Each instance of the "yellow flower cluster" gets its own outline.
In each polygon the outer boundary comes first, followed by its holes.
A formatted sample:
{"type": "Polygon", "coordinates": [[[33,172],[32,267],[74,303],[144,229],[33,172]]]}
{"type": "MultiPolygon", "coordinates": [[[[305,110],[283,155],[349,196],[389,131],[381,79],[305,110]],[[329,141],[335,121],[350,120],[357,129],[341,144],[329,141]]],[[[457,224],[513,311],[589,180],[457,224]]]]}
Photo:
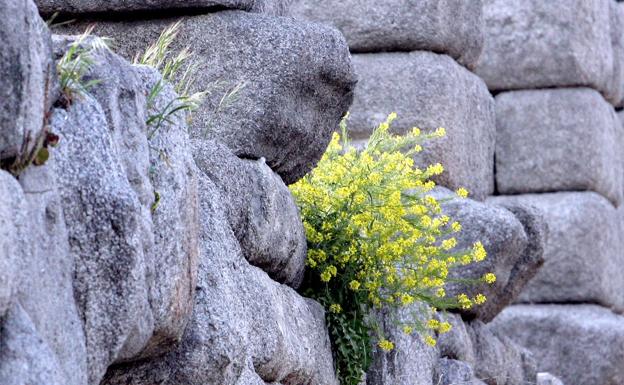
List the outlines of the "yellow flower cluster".
{"type": "Polygon", "coordinates": [[[486,273],[483,277],[483,279],[486,283],[491,284],[493,284],[496,280],[496,276],[492,273],[486,273]]]}
{"type": "Polygon", "coordinates": [[[386,339],[381,339],[378,344],[379,347],[384,351],[391,351],[393,348],[394,350],[394,343],[386,339]]]}
{"type": "MultiPolygon", "coordinates": [[[[394,345],[374,323],[369,314],[373,309],[402,308],[423,302],[435,308],[445,309],[450,307],[469,308],[486,300],[484,296],[478,296],[471,300],[464,294],[454,298],[448,298],[444,289],[450,269],[455,266],[482,261],[487,254],[481,242],[474,243],[472,250],[464,251],[456,250],[458,243],[453,234],[461,232],[461,225],[442,213],[441,205],[430,193],[436,184],[429,179],[444,172],[442,164],[430,165],[423,170],[415,166],[412,156],[423,149],[420,145],[423,140],[445,136],[445,129],[439,129],[429,134],[423,134],[417,127],[401,137],[388,132],[396,114],[391,114],[373,133],[366,147],[360,151],[350,145],[346,133],[346,122],[342,126],[342,135],[334,134],[326,152],[314,170],[290,188],[300,209],[308,242],[307,266],[312,269],[305,293],[329,307],[330,314],[354,314],[378,333],[378,346],[385,351],[393,350],[394,345]]],[[[425,343],[434,346],[436,341],[431,334],[449,332],[451,324],[430,320],[424,326],[418,316],[410,322],[403,322],[403,331],[408,334],[416,330],[424,332],[425,343]]],[[[456,191],[458,196],[467,198],[468,192],[463,188],[456,191]]],[[[491,276],[484,276],[482,280],[491,281],[491,276]]]]}

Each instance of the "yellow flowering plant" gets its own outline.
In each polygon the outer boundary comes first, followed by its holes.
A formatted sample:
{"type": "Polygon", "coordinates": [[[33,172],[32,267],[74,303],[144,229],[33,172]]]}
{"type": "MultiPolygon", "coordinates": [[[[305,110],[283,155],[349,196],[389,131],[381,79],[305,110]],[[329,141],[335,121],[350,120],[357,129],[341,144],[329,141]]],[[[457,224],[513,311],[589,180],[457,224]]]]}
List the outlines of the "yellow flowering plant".
{"type": "MultiPolygon", "coordinates": [[[[345,118],[341,124],[341,135],[335,132],[326,152],[315,169],[290,188],[300,209],[308,242],[307,270],[302,290],[304,294],[317,300],[328,309],[327,322],[335,358],[337,375],[342,385],[357,385],[370,364],[374,345],[385,351],[394,350],[394,343],[388,339],[376,315],[381,310],[396,310],[424,303],[432,310],[427,314],[414,314],[413,318],[398,325],[407,335],[417,331],[428,345],[435,346],[436,335],[450,331],[450,324],[434,319],[435,309],[468,308],[485,301],[483,294],[470,298],[465,294],[453,297],[446,296],[444,288],[450,268],[483,260],[486,256],[483,245],[478,241],[471,250],[458,250],[454,235],[461,230],[461,225],[442,213],[440,202],[430,194],[436,184],[430,178],[443,172],[443,165],[435,164],[422,169],[415,167],[412,156],[421,151],[423,141],[446,135],[442,128],[425,135],[415,128],[407,134],[399,136],[389,133],[391,123],[397,116],[393,113],[375,129],[365,147],[358,150],[349,142],[345,118]]],[[[465,198],[468,191],[459,188],[457,195],[465,198]]],[[[489,282],[496,278],[488,274],[482,280],[489,282]]]]}

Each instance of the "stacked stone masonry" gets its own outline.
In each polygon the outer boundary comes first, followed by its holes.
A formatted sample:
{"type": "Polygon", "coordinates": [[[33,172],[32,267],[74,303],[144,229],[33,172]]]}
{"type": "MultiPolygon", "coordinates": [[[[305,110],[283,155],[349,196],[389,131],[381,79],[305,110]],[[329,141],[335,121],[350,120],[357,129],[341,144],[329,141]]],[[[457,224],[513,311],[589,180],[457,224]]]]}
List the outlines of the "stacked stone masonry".
{"type": "MultiPolygon", "coordinates": [[[[489,203],[531,205],[541,210],[550,231],[543,255],[544,265],[523,289],[516,302],[523,303],[509,307],[493,321],[492,329],[507,336],[534,354],[540,372],[550,372],[569,385],[624,383],[624,357],[621,353],[624,319],[619,314],[624,311],[624,235],[622,201],[624,154],[624,128],[615,110],[622,107],[623,66],[622,45],[624,37],[624,4],[609,0],[585,1],[553,1],[485,0],[484,5],[485,33],[484,51],[475,70],[496,96],[496,191],[502,195],[488,199],[489,203]]],[[[543,375],[537,378],[543,383],[558,383],[556,379],[543,375]]]]}
{"type": "Polygon", "coordinates": [[[450,272],[452,276],[478,279],[488,271],[498,275],[495,285],[448,284],[448,294],[483,292],[489,300],[482,308],[439,315],[454,326],[432,349],[417,334],[407,335],[386,324],[397,349],[389,353],[376,349],[366,385],[559,385],[624,385],[624,211],[624,112],[616,111],[624,105],[624,4],[611,0],[194,0],[188,1],[0,0],[0,164],[4,165],[30,149],[48,131],[61,137],[45,165],[25,169],[18,178],[0,169],[0,385],[337,385],[323,307],[295,292],[303,277],[306,241],[298,210],[287,186],[312,170],[347,110],[351,137],[361,144],[390,112],[398,112],[394,131],[447,129],[445,138],[428,143],[415,160],[420,167],[440,161],[446,168],[433,195],[444,199],[443,211],[462,222],[461,248],[482,241],[489,255],[485,261],[450,272]],[[162,76],[151,68],[130,64],[167,26],[183,20],[173,52],[190,46],[199,73],[192,92],[220,84],[190,122],[177,116],[152,133],[145,119],[178,97],[169,85],[150,103],[146,96],[162,76]],[[86,78],[102,80],[70,103],[61,102],[55,65],[75,37],[95,22],[94,34],[115,39],[114,49],[97,51],[86,78]],[[48,28],[43,20],[54,14],[76,21],[48,28]],[[472,199],[456,199],[451,190],[467,187],[472,199]],[[239,90],[231,103],[222,104],[223,91],[239,90]]]}

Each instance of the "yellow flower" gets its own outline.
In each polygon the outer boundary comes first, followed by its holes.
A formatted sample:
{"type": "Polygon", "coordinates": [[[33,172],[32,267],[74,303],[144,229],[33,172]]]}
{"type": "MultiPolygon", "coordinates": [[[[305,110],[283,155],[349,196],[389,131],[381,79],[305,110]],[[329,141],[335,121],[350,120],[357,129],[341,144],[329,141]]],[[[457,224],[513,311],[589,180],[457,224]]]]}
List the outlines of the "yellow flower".
{"type": "Polygon", "coordinates": [[[431,319],[427,321],[427,326],[428,328],[436,330],[440,325],[439,321],[435,319],[431,319]]]}
{"type": "Polygon", "coordinates": [[[456,194],[461,198],[467,198],[469,194],[467,190],[464,188],[462,187],[456,190],[456,194]]]}
{"type": "Polygon", "coordinates": [[[439,288],[436,292],[436,296],[442,298],[446,296],[446,293],[444,288],[439,288]]]}
{"type": "Polygon", "coordinates": [[[410,334],[413,332],[413,327],[409,326],[405,326],[404,325],[403,330],[404,333],[409,335],[410,334]]]}
{"type": "Polygon", "coordinates": [[[474,243],[473,248],[473,257],[475,262],[479,262],[484,260],[486,258],[487,254],[487,253],[483,245],[479,240],[478,242],[474,243]]]}
{"type": "Polygon", "coordinates": [[[461,231],[462,227],[460,223],[458,222],[454,222],[451,224],[451,228],[453,232],[457,232],[461,231]]]}
{"type": "Polygon", "coordinates": [[[487,299],[486,299],[485,295],[481,294],[477,294],[474,299],[474,302],[479,305],[480,305],[486,302],[487,299]]]}
{"type": "Polygon", "coordinates": [[[437,342],[436,341],[432,336],[428,335],[426,337],[425,335],[424,341],[426,344],[432,347],[435,347],[437,342]]]}
{"type": "Polygon", "coordinates": [[[349,284],[349,288],[354,291],[356,291],[358,290],[360,286],[360,282],[356,280],[352,280],[349,284]]]}
{"type": "Polygon", "coordinates": [[[467,310],[471,308],[472,308],[472,302],[468,297],[466,294],[461,294],[457,296],[458,301],[458,305],[459,305],[461,309],[467,310]]]}
{"type": "Polygon", "coordinates": [[[414,302],[414,297],[408,294],[405,294],[405,293],[401,295],[401,302],[403,306],[406,306],[414,302]]]}
{"type": "Polygon", "coordinates": [[[324,273],[321,273],[320,277],[323,282],[328,282],[330,281],[332,277],[330,273],[326,271],[322,272],[324,273]]]}
{"type": "Polygon", "coordinates": [[[435,136],[440,137],[440,138],[445,136],[446,134],[446,132],[445,128],[441,127],[440,127],[432,134],[435,136]]]}
{"type": "Polygon", "coordinates": [[[342,312],[342,308],[340,304],[332,304],[329,309],[331,313],[338,314],[342,312]]]}
{"type": "Polygon", "coordinates": [[[438,327],[438,332],[442,334],[447,333],[451,330],[452,327],[450,323],[446,322],[442,322],[440,325],[439,329],[438,327]]]}
{"type": "Polygon", "coordinates": [[[485,275],[484,273],[483,279],[486,283],[491,284],[493,284],[495,281],[496,283],[496,278],[495,274],[491,273],[486,273],[485,275]]]}
{"type": "Polygon", "coordinates": [[[394,344],[390,341],[386,339],[381,339],[378,344],[378,345],[383,351],[388,352],[394,349],[394,344]]]}
{"type": "Polygon", "coordinates": [[[455,238],[450,238],[448,239],[443,241],[442,244],[442,248],[447,251],[453,248],[457,245],[457,242],[455,238]]]}
{"type": "Polygon", "coordinates": [[[426,173],[433,176],[434,175],[439,175],[443,173],[444,169],[444,168],[440,163],[436,163],[436,164],[428,166],[426,170],[426,173]]]}

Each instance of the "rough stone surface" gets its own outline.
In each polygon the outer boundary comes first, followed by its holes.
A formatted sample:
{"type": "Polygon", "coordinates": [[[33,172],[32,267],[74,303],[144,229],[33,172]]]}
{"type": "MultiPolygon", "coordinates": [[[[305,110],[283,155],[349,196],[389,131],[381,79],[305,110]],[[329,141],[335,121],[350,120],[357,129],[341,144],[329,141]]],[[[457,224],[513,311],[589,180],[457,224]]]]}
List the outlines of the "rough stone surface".
{"type": "Polygon", "coordinates": [[[617,137],[620,124],[613,109],[597,92],[589,88],[552,90],[518,91],[499,94],[496,98],[497,122],[496,157],[496,181],[498,192],[505,194],[538,192],[588,190],[599,192],[617,205],[623,200],[623,166],[621,150],[617,148],[617,137]]]}
{"type": "MultiPolygon", "coordinates": [[[[55,109],[50,126],[60,137],[63,144],[54,149],[56,178],[61,197],[60,204],[67,228],[71,257],[74,293],[84,327],[89,383],[98,383],[110,364],[162,353],[181,337],[192,310],[198,254],[197,192],[192,158],[188,150],[188,136],[183,116],[154,132],[145,126],[146,110],[145,96],[150,86],[158,79],[153,71],[135,68],[107,50],[92,54],[94,62],[86,78],[102,80],[86,95],[76,98],[68,110],[55,109]]],[[[155,109],[174,97],[172,89],[166,89],[155,102],[155,109]]]]}
{"type": "Polygon", "coordinates": [[[434,195],[437,199],[451,199],[442,205],[443,212],[461,224],[462,230],[457,237],[458,243],[458,250],[471,248],[476,241],[482,241],[488,255],[484,261],[454,268],[449,274],[450,278],[473,279],[480,280],[484,274],[491,272],[498,278],[492,286],[485,283],[469,284],[451,281],[447,286],[447,295],[451,296],[463,293],[473,296],[481,292],[489,300],[484,304],[463,312],[465,317],[476,317],[488,323],[506,306],[514,301],[521,289],[536,273],[542,262],[541,249],[545,230],[541,217],[529,208],[521,211],[523,223],[510,211],[501,206],[478,202],[468,199],[453,198],[453,194],[446,189],[438,188],[434,195]]]}
{"type": "Polygon", "coordinates": [[[445,138],[433,140],[424,144],[425,149],[416,159],[418,164],[424,165],[439,162],[445,167],[445,172],[435,180],[448,188],[466,187],[474,198],[481,200],[494,191],[493,160],[495,129],[495,116],[493,100],[482,80],[453,61],[450,57],[427,52],[362,54],[352,56],[360,79],[356,89],[356,94],[349,121],[350,132],[355,139],[365,140],[375,127],[392,112],[397,112],[398,118],[393,125],[394,131],[403,133],[415,126],[427,131],[442,127],[448,132],[445,138]]]}
{"type": "Polygon", "coordinates": [[[141,205],[125,176],[121,162],[116,153],[103,111],[94,99],[87,97],[72,104],[70,114],[58,114],[52,126],[63,142],[63,146],[58,146],[58,176],[72,255],[76,262],[74,284],[75,293],[84,324],[87,346],[87,360],[89,368],[89,383],[97,383],[110,363],[116,360],[124,347],[127,337],[136,331],[141,334],[139,346],[146,343],[153,329],[153,319],[149,310],[147,291],[145,283],[144,240],[141,233],[142,225],[137,219],[141,217],[141,205]]]}
{"type": "Polygon", "coordinates": [[[411,309],[406,309],[394,316],[385,315],[382,319],[387,338],[394,342],[395,348],[389,352],[385,352],[375,346],[373,353],[373,362],[367,373],[366,380],[366,385],[430,385],[434,376],[438,362],[438,349],[426,345],[418,333],[408,335],[395,326],[395,322],[411,322],[413,318],[412,311],[423,312],[422,305],[418,304],[411,309]]]}
{"type": "MultiPolygon", "coordinates": [[[[320,158],[340,120],[351,104],[355,78],[346,42],[340,32],[325,26],[301,22],[288,18],[279,18],[236,11],[231,11],[186,18],[171,51],[177,51],[193,41],[194,60],[199,69],[195,83],[196,89],[213,89],[206,103],[195,113],[191,129],[193,137],[218,140],[224,143],[239,157],[257,159],[264,157],[267,163],[288,184],[294,182],[310,170],[320,158]],[[234,96],[222,102],[223,95],[240,85],[234,96]]],[[[99,22],[94,33],[115,38],[119,53],[129,60],[157,39],[161,31],[177,19],[160,19],[147,21],[125,22],[99,22]]],[[[64,27],[77,32],[85,28],[85,24],[79,23],[64,27]]]]}
{"type": "Polygon", "coordinates": [[[609,97],[620,84],[612,83],[614,57],[609,26],[610,12],[609,0],[596,0],[592,1],[580,0],[555,0],[551,1],[531,0],[484,0],[485,38],[484,49],[475,72],[485,80],[491,90],[503,90],[537,88],[587,86],[598,90],[609,97]]]}
{"type": "Polygon", "coordinates": [[[32,147],[43,127],[45,114],[55,100],[55,73],[51,53],[50,33],[38,14],[36,6],[31,0],[18,1],[10,0],[1,0],[0,5],[0,14],[5,16],[0,27],[0,41],[2,41],[2,49],[0,53],[0,121],[0,160],[13,158],[32,147]]]}
{"type": "Polygon", "coordinates": [[[40,384],[61,385],[66,383],[61,373],[60,364],[54,357],[53,353],[38,334],[27,314],[18,304],[14,304],[7,314],[0,332],[0,380],[1,384],[20,385],[40,384]]]}
{"type": "Polygon", "coordinates": [[[465,362],[473,366],[475,362],[475,351],[473,343],[467,330],[467,325],[458,314],[449,313],[441,317],[441,321],[449,322],[452,326],[452,329],[447,333],[439,335],[437,345],[441,357],[465,362]]]}
{"type": "MultiPolygon", "coordinates": [[[[136,173],[131,170],[136,166],[139,154],[134,142],[130,141],[121,151],[126,162],[125,166],[129,181],[142,200],[144,213],[148,207],[151,214],[151,231],[154,241],[148,267],[150,307],[154,317],[154,333],[141,355],[143,357],[157,354],[169,349],[171,343],[180,340],[192,311],[194,291],[199,259],[199,207],[196,168],[190,150],[190,143],[187,130],[186,118],[182,113],[170,117],[157,131],[152,127],[147,127],[145,133],[135,129],[136,136],[142,147],[147,145],[149,157],[148,162],[136,173]],[[138,177],[132,177],[142,172],[145,180],[146,169],[149,177],[147,185],[153,187],[142,195],[143,188],[137,186],[138,177]]],[[[156,71],[147,67],[142,67],[137,70],[139,78],[143,85],[142,92],[147,95],[150,88],[161,79],[156,71]]],[[[152,109],[146,115],[156,113],[177,97],[171,86],[167,84],[153,103],[152,109]]],[[[127,123],[130,112],[121,116],[127,123]]],[[[125,138],[133,137],[127,132],[125,138]]],[[[124,104],[120,100],[120,108],[124,104]]]]}
{"type": "Polygon", "coordinates": [[[115,12],[148,11],[156,13],[163,11],[182,10],[186,9],[193,12],[202,11],[216,11],[224,9],[238,9],[252,12],[265,13],[275,15],[285,15],[286,11],[287,0],[169,0],[165,2],[161,0],[109,0],[105,1],[91,0],[35,0],[40,12],[45,15],[51,15],[57,12],[61,14],[106,13],[115,12]]]}
{"type": "Polygon", "coordinates": [[[386,353],[376,349],[373,356],[373,363],[367,374],[366,380],[369,385],[390,384],[409,385],[418,384],[437,385],[441,384],[458,385],[517,385],[534,384],[537,373],[536,363],[530,352],[517,344],[479,320],[464,322],[458,314],[438,313],[437,317],[442,321],[450,322],[452,326],[450,333],[439,335],[436,347],[432,348],[424,344],[419,334],[407,335],[393,326],[397,320],[402,323],[404,317],[412,317],[414,311],[421,313],[426,310],[419,305],[415,305],[411,308],[399,314],[398,318],[384,316],[386,334],[395,344],[395,349],[386,353]]]}
{"type": "Polygon", "coordinates": [[[352,52],[407,51],[422,50],[446,53],[471,69],[476,63],[482,51],[484,37],[483,30],[484,26],[481,0],[470,1],[456,0],[427,0],[423,1],[403,0],[387,0],[363,2],[355,0],[322,0],[318,1],[294,0],[290,8],[290,14],[295,17],[330,24],[339,29],[346,37],[352,52]]]}
{"type": "Polygon", "coordinates": [[[611,81],[613,85],[610,90],[609,100],[618,108],[624,107],[624,4],[619,4],[614,1],[609,1],[610,11],[610,29],[613,51],[613,73],[611,81]]]}
{"type": "Polygon", "coordinates": [[[224,199],[223,204],[226,208],[229,223],[241,245],[243,254],[250,263],[263,269],[275,280],[296,287],[300,284],[303,277],[307,247],[305,234],[298,209],[290,192],[278,176],[262,160],[241,160],[234,155],[223,145],[213,141],[203,141],[197,140],[194,144],[195,161],[198,166],[216,185],[224,199]]]}
{"type": "Polygon", "coordinates": [[[27,208],[24,212],[24,229],[19,244],[17,278],[19,283],[14,298],[27,314],[41,344],[47,346],[46,360],[57,366],[64,385],[82,385],[87,383],[87,367],[85,337],[81,315],[75,302],[73,280],[76,262],[70,252],[67,229],[64,218],[64,212],[57,181],[55,151],[44,166],[30,167],[20,175],[20,183],[23,190],[27,208]]]}
{"type": "Polygon", "coordinates": [[[537,378],[537,385],[564,385],[562,381],[556,377],[549,373],[538,373],[537,378]]]}
{"type": "Polygon", "coordinates": [[[624,279],[621,267],[624,255],[621,251],[617,213],[616,209],[604,198],[594,192],[546,193],[499,197],[493,198],[497,202],[505,202],[529,204],[536,206],[542,211],[549,228],[549,237],[544,252],[544,265],[526,286],[518,299],[522,302],[554,303],[583,302],[597,303],[623,312],[624,306],[622,295],[624,279]]]}
{"type": "Polygon", "coordinates": [[[478,384],[478,379],[475,377],[474,372],[471,366],[464,362],[445,358],[441,358],[438,362],[433,380],[433,384],[440,385],[453,385],[457,384],[472,385],[478,384]]]}
{"type": "Polygon", "coordinates": [[[498,334],[495,330],[477,320],[470,323],[467,329],[475,349],[475,358],[474,369],[476,377],[482,379],[487,385],[521,385],[534,382],[536,378],[537,372],[534,362],[527,362],[527,353],[520,347],[503,335],[498,334]]]}
{"type": "Polygon", "coordinates": [[[26,203],[20,186],[13,176],[4,171],[0,171],[0,320],[9,307],[12,296],[18,283],[16,275],[17,271],[17,264],[19,260],[20,250],[24,245],[20,244],[21,240],[20,236],[24,233],[26,203]]]}
{"type": "Polygon", "coordinates": [[[540,371],[546,371],[558,377],[567,385],[576,385],[595,384],[614,385],[624,383],[624,367],[618,363],[624,362],[624,318],[614,314],[607,309],[593,305],[516,305],[508,308],[497,317],[493,325],[499,332],[506,335],[533,353],[540,371]]]}
{"type": "Polygon", "coordinates": [[[209,383],[246,385],[271,383],[296,384],[337,384],[334,374],[331,352],[322,309],[317,303],[301,297],[288,287],[275,283],[261,270],[248,264],[244,259],[236,237],[229,225],[227,215],[222,206],[223,199],[218,188],[206,177],[200,178],[201,205],[201,256],[193,315],[182,340],[169,354],[154,359],[111,368],[103,384],[118,384],[131,385],[148,383],[197,385],[209,383]]]}

